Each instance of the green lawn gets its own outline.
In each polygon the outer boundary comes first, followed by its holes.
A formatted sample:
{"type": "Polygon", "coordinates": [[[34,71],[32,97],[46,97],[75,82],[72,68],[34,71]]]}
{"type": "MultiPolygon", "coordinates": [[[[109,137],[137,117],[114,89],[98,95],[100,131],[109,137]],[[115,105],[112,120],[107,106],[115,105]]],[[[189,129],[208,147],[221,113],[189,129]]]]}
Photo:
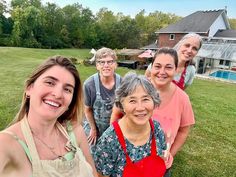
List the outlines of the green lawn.
{"type": "MultiPolygon", "coordinates": [[[[181,152],[179,152],[175,159],[172,172],[172,177],[229,177],[236,176],[235,167],[236,169],[236,85],[211,81],[195,79],[194,84],[186,91],[189,95],[195,112],[196,124],[192,130],[187,142],[181,152]]],[[[23,89],[24,81],[35,66],[36,66],[47,57],[55,55],[63,55],[71,57],[75,57],[82,61],[84,59],[90,56],[89,49],[67,49],[59,50],[37,49],[13,48],[0,48],[0,105],[0,131],[12,120],[19,108],[23,89]]],[[[82,80],[84,80],[90,75],[96,72],[95,66],[85,66],[79,63],[77,67],[81,75],[82,80]]],[[[124,75],[129,70],[125,68],[120,68],[116,71],[122,75],[124,75]]],[[[139,71],[138,72],[143,73],[143,71],[139,71]]]]}

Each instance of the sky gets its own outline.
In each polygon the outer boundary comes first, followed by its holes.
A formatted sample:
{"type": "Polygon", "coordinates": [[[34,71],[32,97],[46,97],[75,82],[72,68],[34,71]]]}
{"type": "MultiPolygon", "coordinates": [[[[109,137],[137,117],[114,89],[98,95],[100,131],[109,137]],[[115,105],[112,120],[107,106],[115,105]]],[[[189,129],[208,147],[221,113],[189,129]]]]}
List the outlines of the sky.
{"type": "MultiPolygon", "coordinates": [[[[54,3],[61,7],[63,7],[69,4],[80,3],[84,8],[87,7],[92,11],[94,15],[98,12],[100,8],[106,7],[107,8],[116,14],[121,11],[125,15],[129,15],[134,18],[137,13],[144,9],[147,16],[151,12],[160,11],[164,13],[171,13],[183,17],[190,15],[190,14],[200,10],[212,10],[225,9],[227,6],[227,14],[228,18],[236,18],[236,0],[40,0],[44,3],[49,2],[54,3]]],[[[6,0],[8,3],[12,0],[6,0]]]]}
{"type": "Polygon", "coordinates": [[[42,0],[42,2],[52,2],[56,4],[61,7],[62,7],[68,4],[78,3],[81,4],[84,8],[87,7],[95,14],[99,11],[100,8],[105,7],[112,11],[116,14],[116,13],[121,12],[125,15],[129,15],[133,17],[142,10],[145,9],[146,15],[147,15],[151,12],[160,11],[166,13],[172,13],[179,16],[184,17],[189,15],[199,10],[212,10],[225,9],[227,6],[227,14],[228,18],[236,18],[236,0],[42,0]]]}

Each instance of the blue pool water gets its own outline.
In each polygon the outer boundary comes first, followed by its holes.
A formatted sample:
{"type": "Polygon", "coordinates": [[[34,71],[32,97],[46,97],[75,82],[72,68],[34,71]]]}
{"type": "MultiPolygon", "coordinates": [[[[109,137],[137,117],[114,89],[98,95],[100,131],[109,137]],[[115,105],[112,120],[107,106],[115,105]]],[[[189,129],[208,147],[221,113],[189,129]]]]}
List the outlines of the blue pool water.
{"type": "Polygon", "coordinates": [[[225,79],[232,80],[236,81],[236,73],[235,72],[225,71],[217,71],[215,72],[210,74],[210,76],[217,77],[217,78],[221,78],[225,79]]]}

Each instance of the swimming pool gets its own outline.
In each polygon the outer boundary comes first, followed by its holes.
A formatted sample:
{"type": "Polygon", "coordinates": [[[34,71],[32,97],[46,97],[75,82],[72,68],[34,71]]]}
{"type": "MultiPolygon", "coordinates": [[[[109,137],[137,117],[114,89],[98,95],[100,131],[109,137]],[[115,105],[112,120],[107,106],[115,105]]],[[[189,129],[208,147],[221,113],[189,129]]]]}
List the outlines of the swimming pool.
{"type": "Polygon", "coordinates": [[[226,79],[236,81],[236,72],[224,71],[218,70],[220,71],[217,71],[213,73],[212,73],[209,75],[214,77],[226,79]]]}

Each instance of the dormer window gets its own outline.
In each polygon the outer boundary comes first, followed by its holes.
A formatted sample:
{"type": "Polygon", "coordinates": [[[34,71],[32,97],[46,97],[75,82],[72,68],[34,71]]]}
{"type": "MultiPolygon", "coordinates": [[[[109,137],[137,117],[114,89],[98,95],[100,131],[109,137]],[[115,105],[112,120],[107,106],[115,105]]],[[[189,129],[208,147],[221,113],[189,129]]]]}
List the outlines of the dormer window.
{"type": "Polygon", "coordinates": [[[169,40],[174,40],[175,38],[175,34],[170,34],[169,36],[169,40]]]}

